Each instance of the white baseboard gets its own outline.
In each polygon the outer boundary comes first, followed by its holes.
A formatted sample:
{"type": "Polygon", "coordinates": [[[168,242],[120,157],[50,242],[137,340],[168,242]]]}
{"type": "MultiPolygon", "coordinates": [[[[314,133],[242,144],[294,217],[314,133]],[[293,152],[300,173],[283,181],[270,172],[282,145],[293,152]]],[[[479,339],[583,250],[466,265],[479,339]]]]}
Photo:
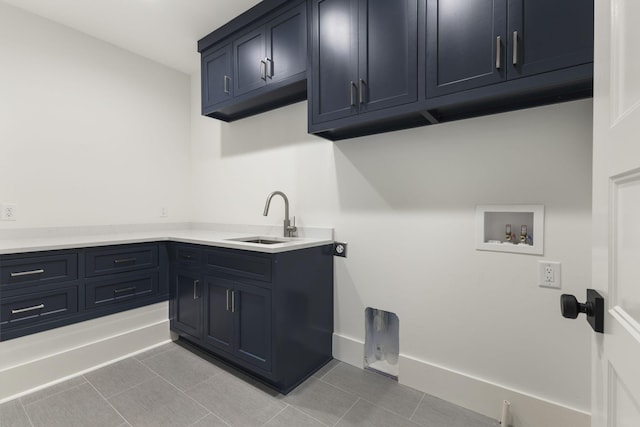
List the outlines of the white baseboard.
{"type": "Polygon", "coordinates": [[[168,306],[166,302],[132,310],[7,341],[0,343],[0,403],[8,401],[117,361],[171,340],[169,329],[168,306]]]}
{"type": "MultiPolygon", "coordinates": [[[[411,356],[399,354],[399,383],[466,408],[494,419],[499,419],[501,415],[502,401],[507,399],[511,404],[510,408],[511,416],[509,426],[516,427],[590,427],[592,417],[588,413],[508,388],[477,378],[420,360],[411,356]]],[[[333,334],[333,358],[363,369],[364,342],[350,337],[333,334]]]]}

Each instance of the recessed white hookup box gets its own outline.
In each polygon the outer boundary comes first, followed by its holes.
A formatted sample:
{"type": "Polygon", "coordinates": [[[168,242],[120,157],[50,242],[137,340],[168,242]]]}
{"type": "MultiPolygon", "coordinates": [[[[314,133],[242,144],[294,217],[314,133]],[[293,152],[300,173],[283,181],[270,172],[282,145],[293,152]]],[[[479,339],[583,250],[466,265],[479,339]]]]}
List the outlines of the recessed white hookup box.
{"type": "Polygon", "coordinates": [[[480,250],[528,254],[543,255],[544,241],[544,205],[478,205],[476,209],[476,249],[480,250]]]}

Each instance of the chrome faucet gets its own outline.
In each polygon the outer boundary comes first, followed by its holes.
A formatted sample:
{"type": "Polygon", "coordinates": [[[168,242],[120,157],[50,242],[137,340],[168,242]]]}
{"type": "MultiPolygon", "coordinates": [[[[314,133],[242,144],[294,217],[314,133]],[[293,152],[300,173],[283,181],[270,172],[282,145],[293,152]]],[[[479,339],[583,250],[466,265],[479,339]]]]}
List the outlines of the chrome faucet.
{"type": "Polygon", "coordinates": [[[295,215],[293,219],[293,226],[289,218],[289,202],[287,196],[283,192],[279,191],[274,191],[268,195],[263,213],[264,217],[268,215],[271,199],[276,195],[280,195],[284,199],[285,207],[284,232],[284,237],[293,237],[297,229],[295,225],[295,215]]]}

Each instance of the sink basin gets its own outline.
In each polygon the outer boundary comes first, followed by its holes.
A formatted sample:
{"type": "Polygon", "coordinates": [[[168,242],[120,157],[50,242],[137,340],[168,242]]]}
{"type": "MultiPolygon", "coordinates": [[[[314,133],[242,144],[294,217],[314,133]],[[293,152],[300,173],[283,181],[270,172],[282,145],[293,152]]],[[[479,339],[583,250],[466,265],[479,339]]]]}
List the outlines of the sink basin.
{"type": "Polygon", "coordinates": [[[273,237],[247,237],[245,238],[241,238],[227,239],[225,240],[236,241],[240,242],[253,243],[267,245],[285,243],[289,241],[285,239],[280,239],[273,237]]]}

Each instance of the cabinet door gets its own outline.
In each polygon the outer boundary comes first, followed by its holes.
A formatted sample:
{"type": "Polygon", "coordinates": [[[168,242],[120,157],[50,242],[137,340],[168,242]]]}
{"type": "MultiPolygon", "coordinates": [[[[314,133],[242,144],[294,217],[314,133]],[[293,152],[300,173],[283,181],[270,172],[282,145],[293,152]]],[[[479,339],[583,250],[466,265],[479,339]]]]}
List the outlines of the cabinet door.
{"type": "Polygon", "coordinates": [[[560,69],[593,61],[593,0],[509,0],[508,38],[511,45],[508,50],[507,69],[507,77],[511,79],[560,69]]]}
{"type": "Polygon", "coordinates": [[[176,293],[172,297],[173,314],[171,317],[172,328],[176,329],[198,338],[202,338],[202,290],[199,276],[196,272],[192,272],[187,270],[177,270],[174,274],[174,283],[172,291],[176,293]]]}
{"type": "Polygon", "coordinates": [[[417,101],[417,54],[417,0],[398,0],[391,2],[385,2],[369,0],[360,0],[359,13],[359,58],[358,101],[361,111],[371,111],[417,101]]]}
{"type": "Polygon", "coordinates": [[[267,40],[267,83],[276,82],[306,71],[307,67],[306,4],[302,4],[267,24],[266,30],[267,40]]]}
{"type": "Polygon", "coordinates": [[[426,77],[428,98],[500,82],[505,79],[505,63],[507,43],[506,36],[506,0],[427,0],[427,73],[426,77]]]}
{"type": "Polygon", "coordinates": [[[357,30],[358,20],[358,0],[313,0],[312,11],[312,122],[317,123],[349,116],[358,112],[357,101],[358,34],[357,30]]]}
{"type": "Polygon", "coordinates": [[[233,323],[234,311],[233,304],[235,303],[233,291],[233,283],[222,279],[206,277],[206,304],[205,327],[206,333],[204,339],[206,343],[219,349],[229,352],[233,352],[233,323]]]}
{"type": "Polygon", "coordinates": [[[201,62],[202,94],[202,112],[205,113],[210,107],[225,101],[232,97],[231,50],[231,44],[222,47],[202,56],[201,62]]]}
{"type": "Polygon", "coordinates": [[[267,67],[265,49],[266,44],[264,27],[259,28],[239,38],[233,42],[234,66],[234,96],[238,96],[266,85],[266,79],[267,67]]]}
{"type": "Polygon", "coordinates": [[[234,295],[235,327],[235,351],[237,357],[266,371],[271,372],[271,346],[272,342],[271,323],[271,290],[242,283],[235,283],[234,295]]]}

